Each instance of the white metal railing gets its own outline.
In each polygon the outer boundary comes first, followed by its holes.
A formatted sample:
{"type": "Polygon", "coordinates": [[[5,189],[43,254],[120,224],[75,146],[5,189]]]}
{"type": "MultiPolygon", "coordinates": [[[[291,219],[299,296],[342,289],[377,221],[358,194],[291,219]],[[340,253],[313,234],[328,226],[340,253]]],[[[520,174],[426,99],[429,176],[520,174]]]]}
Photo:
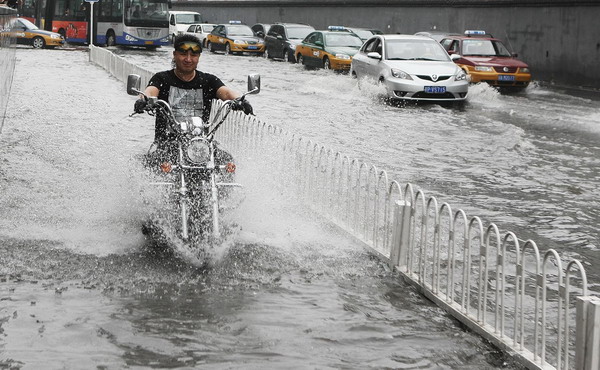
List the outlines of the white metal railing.
{"type": "MultiPolygon", "coordinates": [[[[588,296],[586,273],[578,260],[564,262],[555,250],[541,251],[533,240],[522,241],[512,232],[502,233],[495,224],[486,225],[478,216],[469,217],[462,209],[454,211],[448,203],[441,203],[410,184],[402,186],[396,181],[389,179],[387,172],[329,149],[315,142],[297,136],[235,111],[230,115],[218,134],[218,139],[234,156],[251,157],[264,164],[265,173],[277,174],[273,179],[283,192],[299,197],[316,212],[360,240],[374,253],[383,259],[407,281],[417,287],[419,291],[473,330],[500,348],[512,354],[530,369],[568,369],[597,370],[600,366],[600,298],[588,296]]],[[[122,58],[106,56],[107,51],[93,47],[91,59],[125,82],[128,73],[140,73],[122,58]]],[[[220,103],[214,102],[213,113],[220,103]]]]}

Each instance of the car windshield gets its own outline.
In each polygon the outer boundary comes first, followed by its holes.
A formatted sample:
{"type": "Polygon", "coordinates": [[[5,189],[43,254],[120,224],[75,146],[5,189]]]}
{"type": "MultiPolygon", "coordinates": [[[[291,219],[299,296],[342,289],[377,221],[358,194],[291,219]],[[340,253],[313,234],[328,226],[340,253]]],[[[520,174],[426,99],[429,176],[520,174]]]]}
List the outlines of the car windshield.
{"type": "Polygon", "coordinates": [[[254,36],[254,34],[252,30],[249,26],[245,25],[234,25],[232,26],[227,26],[228,34],[228,36],[254,36]]]}
{"type": "Polygon", "coordinates": [[[202,27],[202,31],[205,33],[210,33],[214,29],[215,25],[203,25],[202,27]]]}
{"type": "Polygon", "coordinates": [[[360,48],[362,45],[362,40],[353,34],[339,32],[341,33],[334,33],[326,34],[325,39],[325,45],[332,47],[355,47],[360,48]]]}
{"type": "Polygon", "coordinates": [[[308,34],[314,30],[313,28],[307,27],[288,27],[287,30],[287,34],[289,39],[304,39],[308,34]]]}
{"type": "Polygon", "coordinates": [[[22,17],[19,21],[24,27],[31,30],[35,30],[39,29],[37,26],[28,20],[23,18],[22,17]]]}
{"type": "Polygon", "coordinates": [[[177,14],[176,17],[176,22],[179,24],[190,24],[199,23],[203,20],[201,20],[201,16],[198,14],[177,14]]]}
{"type": "Polygon", "coordinates": [[[466,56],[494,56],[511,57],[511,53],[509,51],[500,41],[494,40],[466,39],[468,40],[463,40],[462,54],[466,56]]]}
{"type": "Polygon", "coordinates": [[[449,57],[441,45],[437,42],[433,40],[414,40],[392,39],[385,41],[386,59],[391,60],[413,60],[436,61],[450,61],[449,57]]]}
{"type": "Polygon", "coordinates": [[[351,31],[357,35],[362,39],[367,39],[374,35],[373,34],[371,31],[362,29],[351,29],[351,31]]]}

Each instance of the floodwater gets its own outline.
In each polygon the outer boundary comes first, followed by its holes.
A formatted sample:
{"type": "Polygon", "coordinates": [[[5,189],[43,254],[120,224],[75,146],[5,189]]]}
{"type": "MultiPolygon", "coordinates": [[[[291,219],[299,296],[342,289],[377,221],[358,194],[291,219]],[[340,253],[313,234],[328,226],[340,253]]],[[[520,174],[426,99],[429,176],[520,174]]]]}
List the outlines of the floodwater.
{"type": "MultiPolygon", "coordinates": [[[[260,169],[240,166],[239,175],[247,190],[247,199],[234,215],[242,231],[222,246],[215,266],[205,271],[183,257],[153,253],[140,230],[146,210],[140,196],[141,182],[135,157],[146,150],[153,137],[153,120],[146,116],[129,117],[135,98],[126,95],[123,84],[88,62],[84,51],[18,49],[12,92],[0,141],[0,366],[10,368],[321,368],[483,369],[516,367],[510,359],[486,344],[399,280],[354,242],[303,213],[293,199],[283,199],[264,186],[260,169]]],[[[454,205],[510,231],[597,267],[598,263],[598,148],[600,110],[595,100],[537,86],[519,95],[500,95],[486,86],[474,86],[463,109],[426,105],[391,106],[383,103],[377,86],[342,75],[257,58],[202,54],[199,68],[219,75],[226,84],[243,91],[247,73],[261,73],[263,91],[250,99],[260,120],[319,142],[353,157],[369,160],[401,182],[410,182],[454,205]]],[[[136,63],[156,71],[168,68],[170,49],[153,52],[114,49],[136,63]]]]}

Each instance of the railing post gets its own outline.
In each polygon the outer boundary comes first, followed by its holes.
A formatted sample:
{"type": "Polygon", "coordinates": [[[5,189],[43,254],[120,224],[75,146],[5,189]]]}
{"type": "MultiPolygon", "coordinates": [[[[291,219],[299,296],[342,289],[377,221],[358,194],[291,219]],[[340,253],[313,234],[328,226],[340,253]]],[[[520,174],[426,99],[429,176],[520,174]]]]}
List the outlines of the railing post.
{"type": "Polygon", "coordinates": [[[390,254],[390,267],[393,269],[396,265],[400,270],[404,270],[407,262],[406,257],[408,252],[410,239],[410,229],[411,203],[404,201],[396,201],[395,203],[392,239],[392,244],[390,254]]]}
{"type": "Polygon", "coordinates": [[[600,298],[591,296],[577,297],[576,310],[576,370],[596,370],[600,368],[600,298]]]}

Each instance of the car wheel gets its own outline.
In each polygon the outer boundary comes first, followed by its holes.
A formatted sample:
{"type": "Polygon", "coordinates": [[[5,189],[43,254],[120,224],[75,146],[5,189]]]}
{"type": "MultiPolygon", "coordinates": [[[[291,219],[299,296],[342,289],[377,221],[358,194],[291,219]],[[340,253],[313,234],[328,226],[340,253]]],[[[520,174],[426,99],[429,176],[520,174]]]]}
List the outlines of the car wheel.
{"type": "Polygon", "coordinates": [[[64,39],[66,40],[66,33],[65,29],[61,28],[58,31],[58,32],[63,38],[64,39]]]}
{"type": "Polygon", "coordinates": [[[305,64],[304,60],[304,56],[303,58],[302,54],[298,54],[297,56],[297,60],[299,64],[303,65],[305,64]]]}
{"type": "Polygon", "coordinates": [[[326,56],[323,61],[323,67],[325,70],[329,70],[331,69],[331,65],[329,60],[326,56]]]}
{"type": "Polygon", "coordinates": [[[207,48],[211,53],[215,53],[214,47],[213,43],[209,42],[207,42],[207,48]]]}
{"type": "Polygon", "coordinates": [[[359,78],[358,77],[356,73],[353,68],[351,68],[350,73],[351,77],[355,79],[359,78]]]}
{"type": "Polygon", "coordinates": [[[35,48],[39,49],[44,47],[45,46],[45,42],[43,38],[38,36],[36,37],[34,37],[32,41],[32,46],[35,48]]]}
{"type": "Polygon", "coordinates": [[[107,33],[106,38],[106,45],[107,47],[114,46],[116,45],[116,41],[115,34],[111,31],[107,33]]]}
{"type": "Polygon", "coordinates": [[[265,49],[265,52],[262,54],[265,59],[271,59],[272,57],[269,52],[268,49],[265,49]]]}
{"type": "Polygon", "coordinates": [[[227,42],[225,46],[225,50],[224,54],[226,55],[230,55],[231,53],[230,44],[228,43],[227,42]]]}
{"type": "Polygon", "coordinates": [[[283,58],[284,62],[292,62],[291,58],[292,59],[293,58],[288,50],[284,50],[283,53],[283,58]]]}

